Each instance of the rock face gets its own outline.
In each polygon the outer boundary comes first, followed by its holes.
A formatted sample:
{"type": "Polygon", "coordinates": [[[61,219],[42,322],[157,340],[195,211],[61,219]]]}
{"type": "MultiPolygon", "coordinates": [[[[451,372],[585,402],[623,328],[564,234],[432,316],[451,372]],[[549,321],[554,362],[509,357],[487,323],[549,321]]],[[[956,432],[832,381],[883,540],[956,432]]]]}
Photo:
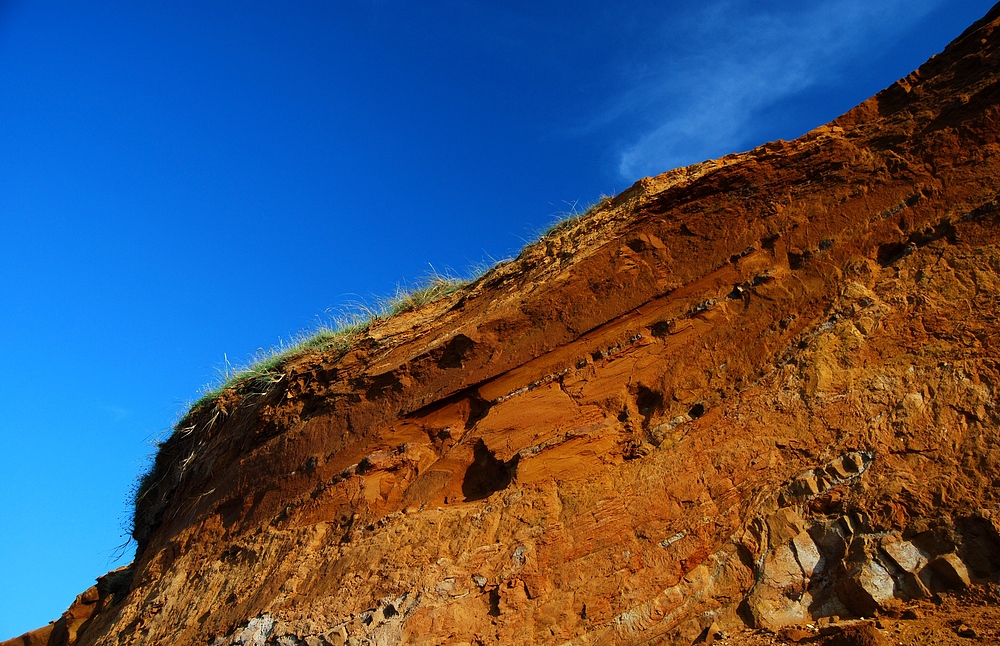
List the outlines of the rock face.
{"type": "Polygon", "coordinates": [[[137,514],[138,555],[132,568],[100,586],[87,624],[62,644],[185,644],[690,643],[747,625],[777,628],[827,617],[867,617],[899,602],[987,582],[1000,572],[1000,155],[1000,9],[995,8],[940,55],[880,94],[805,136],[643,180],[587,217],[560,228],[459,294],[372,326],[348,353],[315,353],[289,362],[281,379],[260,392],[235,390],[194,411],[162,450],[158,473],[137,514]]]}

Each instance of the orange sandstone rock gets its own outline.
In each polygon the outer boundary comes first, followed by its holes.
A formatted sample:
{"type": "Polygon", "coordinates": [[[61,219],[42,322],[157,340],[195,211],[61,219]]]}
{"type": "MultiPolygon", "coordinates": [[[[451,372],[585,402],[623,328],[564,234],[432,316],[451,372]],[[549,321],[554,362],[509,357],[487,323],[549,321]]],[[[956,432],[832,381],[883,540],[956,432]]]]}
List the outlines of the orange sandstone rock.
{"type": "MultiPolygon", "coordinates": [[[[1000,178],[1000,10],[996,9],[918,71],[826,126],[800,137],[642,180],[590,216],[545,238],[460,293],[373,326],[347,354],[317,353],[291,361],[281,380],[264,393],[233,391],[192,412],[161,452],[159,476],[138,507],[136,561],[109,598],[67,643],[93,644],[694,643],[754,626],[775,629],[832,617],[870,616],[906,602],[994,580],[1000,570],[1000,411],[1000,178]]],[[[881,643],[870,626],[854,637],[852,643],[881,643]]]]}

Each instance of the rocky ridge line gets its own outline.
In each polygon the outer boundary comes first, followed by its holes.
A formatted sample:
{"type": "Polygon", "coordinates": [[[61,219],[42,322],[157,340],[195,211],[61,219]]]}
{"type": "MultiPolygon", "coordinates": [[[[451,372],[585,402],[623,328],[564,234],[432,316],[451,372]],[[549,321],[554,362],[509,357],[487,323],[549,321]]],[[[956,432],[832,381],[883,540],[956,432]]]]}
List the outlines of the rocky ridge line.
{"type": "Polygon", "coordinates": [[[346,356],[307,356],[289,366],[280,387],[266,393],[229,393],[198,414],[164,448],[165,471],[141,517],[137,561],[79,598],[60,643],[40,633],[12,642],[65,644],[680,643],[708,642],[751,626],[773,630],[895,611],[904,605],[995,582],[1000,569],[1000,414],[997,409],[1000,290],[1000,10],[996,9],[910,76],[831,123],[792,142],[779,142],[641,182],[587,219],[531,247],[462,294],[378,326],[346,356]]]}

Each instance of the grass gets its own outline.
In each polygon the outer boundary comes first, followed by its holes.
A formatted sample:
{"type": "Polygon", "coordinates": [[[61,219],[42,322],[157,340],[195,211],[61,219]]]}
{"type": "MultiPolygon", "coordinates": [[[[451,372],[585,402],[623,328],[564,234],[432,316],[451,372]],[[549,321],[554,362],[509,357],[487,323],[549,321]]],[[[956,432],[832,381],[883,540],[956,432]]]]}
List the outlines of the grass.
{"type": "MultiPolygon", "coordinates": [[[[431,273],[415,286],[399,286],[392,297],[378,300],[374,307],[358,304],[355,311],[339,316],[333,325],[323,326],[309,333],[299,335],[289,344],[259,350],[244,366],[234,366],[226,359],[221,382],[208,388],[189,408],[189,413],[212,402],[224,391],[259,392],[281,381],[284,376],[284,368],[288,361],[307,354],[335,350],[346,351],[358,334],[365,332],[371,324],[432,303],[467,286],[499,263],[478,266],[470,278],[458,278],[449,273],[440,273],[432,268],[431,273]]],[[[561,233],[610,203],[612,196],[604,195],[583,211],[579,210],[579,201],[568,203],[569,210],[556,214],[556,221],[537,237],[543,239],[561,233]]]]}
{"type": "Polygon", "coordinates": [[[191,404],[189,411],[197,410],[217,399],[224,391],[233,390],[246,394],[265,391],[284,378],[284,367],[291,360],[310,353],[338,350],[346,351],[354,337],[365,330],[370,325],[370,321],[358,321],[335,327],[323,326],[308,334],[301,334],[289,344],[283,344],[267,349],[258,350],[244,366],[235,366],[229,362],[227,356],[225,368],[220,371],[223,380],[214,386],[207,387],[201,397],[191,404]]]}
{"type": "Polygon", "coordinates": [[[413,310],[452,294],[470,284],[472,280],[462,279],[435,274],[420,285],[413,289],[398,288],[395,296],[386,303],[379,314],[378,318],[389,318],[408,311],[413,310]]]}
{"type": "Polygon", "coordinates": [[[568,210],[556,214],[556,219],[550,226],[542,231],[539,237],[541,239],[566,231],[573,226],[597,211],[602,209],[610,203],[613,197],[606,195],[601,195],[596,202],[581,211],[579,208],[579,201],[575,201],[571,203],[567,202],[568,210]]]}
{"type": "MultiPolygon", "coordinates": [[[[289,343],[257,351],[246,364],[233,366],[227,356],[217,384],[206,387],[202,395],[191,404],[166,441],[157,441],[154,456],[148,469],[138,475],[130,496],[132,505],[131,534],[141,545],[155,524],[157,515],[170,495],[170,491],[160,491],[157,500],[148,500],[153,488],[163,482],[174,461],[165,449],[170,439],[179,432],[186,434],[194,431],[197,425],[194,420],[207,411],[213,421],[219,414],[218,403],[224,393],[233,392],[244,402],[267,395],[287,377],[287,363],[306,355],[333,352],[338,358],[347,352],[355,341],[369,329],[372,324],[419,308],[455,293],[466,287],[500,263],[479,265],[471,278],[458,278],[448,273],[442,274],[432,269],[431,274],[414,286],[399,286],[392,297],[377,300],[374,306],[355,304],[351,311],[340,315],[330,324],[297,336],[289,343]],[[141,507],[146,509],[146,514],[141,514],[141,507]]],[[[577,210],[578,202],[572,202],[570,210],[557,215],[557,221],[539,235],[540,240],[563,233],[582,220],[610,203],[612,197],[602,196],[598,201],[583,211],[577,210]]]]}
{"type": "MultiPolygon", "coordinates": [[[[311,354],[333,352],[340,356],[347,352],[355,340],[375,322],[396,316],[436,301],[459,290],[469,284],[470,280],[434,272],[418,285],[410,288],[398,287],[394,296],[378,300],[374,306],[356,304],[353,311],[339,315],[333,323],[299,335],[290,343],[258,351],[245,365],[235,366],[226,358],[219,383],[206,388],[202,395],[188,407],[187,412],[174,428],[173,433],[190,432],[197,424],[193,421],[201,412],[214,410],[223,393],[234,392],[245,402],[255,397],[262,397],[270,393],[274,387],[285,379],[287,364],[294,359],[311,354]]],[[[132,515],[130,533],[136,538],[140,504],[160,508],[162,501],[147,501],[152,488],[163,480],[170,465],[163,449],[169,438],[155,442],[155,453],[148,467],[138,475],[130,493],[132,515]]]]}
{"type": "Polygon", "coordinates": [[[219,371],[223,379],[215,385],[207,387],[204,392],[189,408],[189,412],[200,409],[216,400],[224,391],[232,390],[244,394],[262,394],[284,379],[286,363],[303,355],[333,351],[346,352],[358,335],[364,333],[374,322],[387,319],[418,308],[454,293],[469,284],[470,280],[434,272],[417,286],[409,288],[400,286],[393,297],[378,300],[374,307],[357,303],[352,312],[340,315],[332,325],[324,325],[308,333],[301,333],[288,344],[283,343],[268,349],[259,349],[245,365],[232,365],[226,357],[225,367],[219,371]]]}

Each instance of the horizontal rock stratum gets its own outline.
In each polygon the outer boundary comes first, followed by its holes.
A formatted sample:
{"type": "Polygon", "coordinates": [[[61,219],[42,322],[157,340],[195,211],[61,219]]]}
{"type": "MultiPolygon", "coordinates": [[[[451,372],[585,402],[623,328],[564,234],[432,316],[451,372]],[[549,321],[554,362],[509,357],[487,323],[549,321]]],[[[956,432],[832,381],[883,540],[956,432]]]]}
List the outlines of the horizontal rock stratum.
{"type": "Polygon", "coordinates": [[[749,625],[777,630],[827,617],[868,617],[900,603],[995,580],[1000,569],[1000,322],[1000,9],[995,9],[917,71],[834,121],[790,142],[780,141],[641,181],[582,219],[559,228],[460,292],[369,327],[347,351],[314,352],[290,361],[267,389],[233,389],[193,410],[160,452],[157,476],[136,511],[136,562],[101,579],[59,623],[8,643],[125,644],[579,644],[690,643],[749,625]]]}

